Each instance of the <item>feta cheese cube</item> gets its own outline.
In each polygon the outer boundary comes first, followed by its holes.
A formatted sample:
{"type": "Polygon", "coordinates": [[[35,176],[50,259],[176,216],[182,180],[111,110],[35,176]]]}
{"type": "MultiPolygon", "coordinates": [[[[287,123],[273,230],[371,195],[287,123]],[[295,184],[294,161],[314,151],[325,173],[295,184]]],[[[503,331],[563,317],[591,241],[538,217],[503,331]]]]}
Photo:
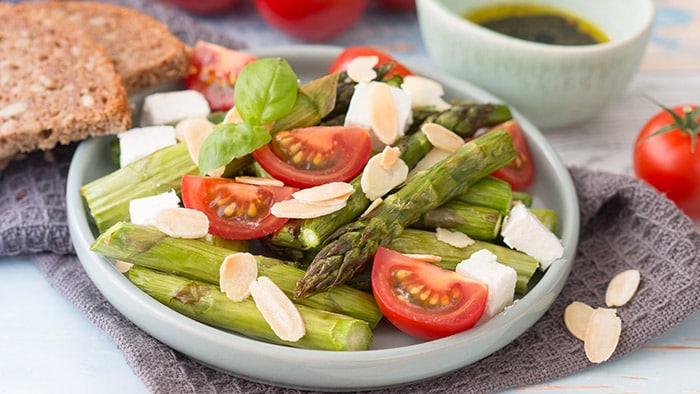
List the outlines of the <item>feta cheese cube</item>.
{"type": "Polygon", "coordinates": [[[176,144],[175,129],[173,126],[152,126],[148,127],[135,128],[118,134],[120,151],[120,166],[123,167],[162,148],[176,144]]]}
{"type": "Polygon", "coordinates": [[[176,91],[152,94],[145,97],[140,122],[141,126],[163,125],[174,124],[179,121],[190,117],[205,116],[212,112],[205,97],[200,93],[194,90],[183,90],[181,91],[176,91]]]}
{"type": "Polygon", "coordinates": [[[471,255],[468,259],[464,260],[457,265],[455,271],[460,274],[484,283],[488,286],[488,293],[486,306],[481,321],[488,320],[505,309],[505,308],[513,303],[515,288],[517,280],[517,272],[511,267],[498,262],[496,255],[485,249],[481,249],[471,255]]]}
{"type": "Polygon", "coordinates": [[[413,108],[422,107],[434,107],[437,111],[442,111],[450,108],[452,106],[443,100],[444,90],[441,84],[433,80],[420,76],[410,75],[405,77],[401,86],[402,89],[408,92],[411,98],[413,108]]]}
{"type": "MultiPolygon", "coordinates": [[[[359,127],[369,130],[373,141],[373,148],[380,152],[386,144],[380,142],[372,132],[371,107],[371,97],[373,85],[382,82],[372,82],[368,83],[357,83],[347,111],[344,126],[359,127]]],[[[410,95],[401,89],[388,85],[394,105],[396,117],[398,121],[398,126],[399,134],[403,135],[410,125],[412,121],[412,112],[410,95]]]]}
{"type": "Polygon", "coordinates": [[[179,208],[180,200],[177,194],[173,189],[172,191],[150,196],[131,200],[129,204],[130,221],[135,224],[148,225],[153,225],[153,219],[157,212],[166,208],[179,208]]]}
{"type": "Polygon", "coordinates": [[[545,226],[541,223],[533,213],[528,210],[526,206],[519,202],[512,207],[508,215],[504,220],[501,231],[504,243],[510,247],[520,251],[538,260],[542,270],[546,270],[555,260],[563,256],[563,246],[560,240],[545,226]]]}

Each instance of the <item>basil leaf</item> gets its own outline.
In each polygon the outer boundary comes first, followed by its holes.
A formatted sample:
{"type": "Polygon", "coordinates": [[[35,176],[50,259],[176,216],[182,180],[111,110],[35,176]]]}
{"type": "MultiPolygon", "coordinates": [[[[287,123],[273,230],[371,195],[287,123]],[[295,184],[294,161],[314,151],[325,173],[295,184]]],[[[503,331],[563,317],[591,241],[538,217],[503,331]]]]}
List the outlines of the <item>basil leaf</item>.
{"type": "Polygon", "coordinates": [[[202,145],[198,158],[200,174],[203,175],[213,170],[226,165],[236,158],[244,156],[269,143],[271,139],[271,135],[265,127],[257,125],[251,125],[244,122],[239,123],[223,123],[216,126],[211,134],[207,137],[202,145]]]}
{"type": "Polygon", "coordinates": [[[250,63],[242,70],[238,77],[234,94],[236,109],[244,122],[257,125],[265,125],[282,117],[290,111],[296,102],[298,86],[298,78],[288,63],[283,58],[265,58],[250,63]]]}

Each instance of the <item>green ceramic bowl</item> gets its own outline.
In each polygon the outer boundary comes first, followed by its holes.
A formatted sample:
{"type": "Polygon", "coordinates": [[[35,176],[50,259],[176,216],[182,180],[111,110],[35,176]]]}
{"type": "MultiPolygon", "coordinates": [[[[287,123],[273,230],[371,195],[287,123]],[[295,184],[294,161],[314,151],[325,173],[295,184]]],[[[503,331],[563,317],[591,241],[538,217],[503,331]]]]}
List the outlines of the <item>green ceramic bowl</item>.
{"type": "Polygon", "coordinates": [[[585,0],[417,0],[417,12],[420,29],[427,52],[438,68],[487,90],[516,108],[537,126],[543,129],[570,125],[595,116],[624,90],[637,71],[649,39],[654,13],[653,0],[598,0],[593,3],[585,0]],[[532,3],[552,6],[579,17],[595,26],[610,38],[608,42],[590,45],[576,46],[551,45],[522,40],[498,33],[466,20],[462,15],[486,5],[532,3]]]}

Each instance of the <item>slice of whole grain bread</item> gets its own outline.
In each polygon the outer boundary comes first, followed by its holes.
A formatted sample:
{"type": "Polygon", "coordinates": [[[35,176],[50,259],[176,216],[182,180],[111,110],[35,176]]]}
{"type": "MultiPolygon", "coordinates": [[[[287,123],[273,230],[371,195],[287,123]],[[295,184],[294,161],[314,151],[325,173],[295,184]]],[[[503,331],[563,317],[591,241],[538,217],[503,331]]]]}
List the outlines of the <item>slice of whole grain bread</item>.
{"type": "Polygon", "coordinates": [[[96,135],[117,133],[131,127],[131,114],[127,94],[121,78],[104,49],[81,30],[59,18],[35,12],[30,8],[4,5],[0,8],[0,108],[0,169],[12,159],[34,150],[49,150],[59,143],[65,144],[96,135]]]}
{"type": "Polygon", "coordinates": [[[167,26],[148,15],[127,7],[107,3],[70,1],[54,1],[50,2],[24,3],[18,6],[40,10],[62,18],[78,26],[104,47],[121,75],[128,94],[130,94],[156,86],[167,81],[184,78],[189,68],[190,48],[171,33],[167,26]]]}

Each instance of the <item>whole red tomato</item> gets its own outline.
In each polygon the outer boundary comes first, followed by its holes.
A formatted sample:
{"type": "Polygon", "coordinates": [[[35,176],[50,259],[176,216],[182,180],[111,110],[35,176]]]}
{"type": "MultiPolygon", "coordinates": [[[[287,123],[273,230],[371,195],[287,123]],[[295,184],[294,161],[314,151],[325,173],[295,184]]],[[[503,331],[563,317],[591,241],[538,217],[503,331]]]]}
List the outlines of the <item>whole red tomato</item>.
{"type": "Polygon", "coordinates": [[[638,135],[634,148],[633,159],[635,172],[638,177],[646,181],[676,203],[680,209],[693,218],[700,218],[700,148],[697,144],[697,140],[700,133],[700,109],[694,105],[666,108],[655,115],[647,122],[638,135]]]}
{"type": "Polygon", "coordinates": [[[297,38],[304,40],[317,42],[329,39],[346,30],[359,19],[366,9],[369,0],[306,0],[302,1],[282,0],[255,0],[255,5],[259,13],[266,22],[277,29],[297,38]]]}
{"type": "Polygon", "coordinates": [[[193,13],[206,15],[218,13],[226,11],[230,9],[237,4],[240,0],[165,0],[168,2],[180,8],[193,13]]]}

